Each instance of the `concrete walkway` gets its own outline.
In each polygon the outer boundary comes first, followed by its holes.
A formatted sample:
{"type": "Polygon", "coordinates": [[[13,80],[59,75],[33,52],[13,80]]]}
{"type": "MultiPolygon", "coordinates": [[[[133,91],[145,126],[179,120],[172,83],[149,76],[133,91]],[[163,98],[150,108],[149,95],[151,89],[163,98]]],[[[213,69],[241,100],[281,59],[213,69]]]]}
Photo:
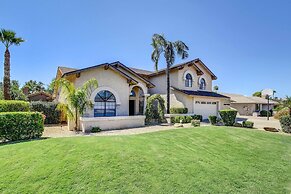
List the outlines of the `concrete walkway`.
{"type": "Polygon", "coordinates": [[[267,117],[262,117],[246,116],[238,116],[237,120],[240,121],[246,120],[254,122],[254,127],[259,129],[263,129],[265,127],[270,127],[278,129],[282,129],[281,128],[279,120],[277,120],[272,117],[270,117],[270,120],[267,120],[267,117]]]}
{"type": "MultiPolygon", "coordinates": [[[[137,128],[132,128],[116,130],[100,131],[102,132],[96,133],[85,134],[81,132],[79,132],[69,131],[67,127],[68,126],[52,125],[47,125],[44,130],[43,137],[51,137],[55,138],[60,137],[84,136],[106,136],[123,135],[127,135],[140,134],[167,130],[174,129],[178,128],[173,125],[169,126],[170,125],[160,125],[148,126],[137,128]]],[[[191,127],[191,124],[183,124],[183,128],[187,128],[191,127]]],[[[201,126],[206,126],[210,124],[205,123],[201,123],[201,126]]]]}

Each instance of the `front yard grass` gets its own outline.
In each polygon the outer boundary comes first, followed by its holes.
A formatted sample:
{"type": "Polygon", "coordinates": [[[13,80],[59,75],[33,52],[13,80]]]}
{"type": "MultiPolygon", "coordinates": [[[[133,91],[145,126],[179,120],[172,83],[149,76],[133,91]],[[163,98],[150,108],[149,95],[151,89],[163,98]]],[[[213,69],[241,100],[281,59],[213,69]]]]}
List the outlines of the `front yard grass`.
{"type": "Polygon", "coordinates": [[[78,137],[49,139],[0,145],[0,193],[130,193],[291,193],[291,136],[275,134],[248,129],[221,127],[211,127],[204,127],[172,130],[138,135],[103,137],[78,137]]]}

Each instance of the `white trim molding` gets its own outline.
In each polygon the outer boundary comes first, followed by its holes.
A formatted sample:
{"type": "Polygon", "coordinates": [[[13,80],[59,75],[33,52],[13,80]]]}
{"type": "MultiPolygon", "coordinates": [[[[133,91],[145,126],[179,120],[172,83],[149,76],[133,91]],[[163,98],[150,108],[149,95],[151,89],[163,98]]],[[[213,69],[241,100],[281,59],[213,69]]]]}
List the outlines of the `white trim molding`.
{"type": "Polygon", "coordinates": [[[99,87],[91,94],[91,98],[90,98],[93,103],[94,103],[95,99],[95,97],[97,94],[99,92],[103,90],[106,90],[111,92],[115,97],[116,101],[116,105],[120,105],[121,103],[120,98],[118,94],[115,90],[111,88],[106,86],[101,86],[103,87],[99,87]]]}

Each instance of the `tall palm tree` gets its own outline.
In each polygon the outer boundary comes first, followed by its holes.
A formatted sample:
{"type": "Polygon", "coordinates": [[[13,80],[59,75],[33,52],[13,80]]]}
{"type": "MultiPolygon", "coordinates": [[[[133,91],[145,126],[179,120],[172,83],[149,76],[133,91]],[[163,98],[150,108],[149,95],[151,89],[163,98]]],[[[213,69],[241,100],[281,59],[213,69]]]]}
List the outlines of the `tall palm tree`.
{"type": "Polygon", "coordinates": [[[172,42],[168,41],[163,35],[158,34],[154,34],[152,38],[152,43],[153,51],[151,57],[152,60],[155,64],[155,69],[157,72],[158,68],[158,64],[160,57],[161,54],[163,54],[165,58],[167,66],[166,68],[167,86],[167,114],[171,113],[170,112],[170,67],[174,64],[176,56],[176,54],[182,58],[183,59],[187,58],[188,56],[188,47],[184,42],[177,40],[179,41],[172,42]]]}
{"type": "Polygon", "coordinates": [[[58,108],[66,113],[69,119],[73,120],[75,123],[75,127],[74,127],[77,132],[78,128],[78,116],[82,116],[87,108],[91,108],[93,107],[93,103],[91,102],[90,97],[93,91],[98,87],[98,83],[96,79],[91,79],[84,83],[82,87],[78,88],[75,87],[73,83],[63,78],[60,79],[55,81],[55,87],[60,89],[65,98],[65,102],[58,105],[58,108]]]}
{"type": "Polygon", "coordinates": [[[3,29],[1,29],[0,32],[0,40],[4,45],[6,49],[5,52],[4,59],[5,57],[4,64],[4,81],[3,79],[4,85],[4,99],[8,100],[11,99],[10,94],[10,56],[9,47],[13,45],[21,45],[19,44],[25,41],[22,38],[18,37],[16,37],[16,33],[12,31],[3,29]]]}

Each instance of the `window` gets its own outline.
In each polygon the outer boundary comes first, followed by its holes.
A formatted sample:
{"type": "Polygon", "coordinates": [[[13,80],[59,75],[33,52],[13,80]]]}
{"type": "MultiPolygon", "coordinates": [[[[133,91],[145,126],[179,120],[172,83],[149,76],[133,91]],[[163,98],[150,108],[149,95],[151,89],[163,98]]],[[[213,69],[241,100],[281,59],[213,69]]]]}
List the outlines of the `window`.
{"type": "Polygon", "coordinates": [[[114,95],[109,91],[105,90],[103,90],[98,93],[97,94],[95,98],[94,111],[94,117],[98,117],[115,116],[116,114],[116,99],[114,95]]]}
{"type": "Polygon", "coordinates": [[[201,90],[205,90],[206,88],[206,82],[204,78],[202,78],[200,79],[199,88],[201,90]]]}
{"type": "Polygon", "coordinates": [[[192,87],[192,80],[193,82],[191,74],[187,73],[186,76],[185,83],[185,87],[192,87]]]}

